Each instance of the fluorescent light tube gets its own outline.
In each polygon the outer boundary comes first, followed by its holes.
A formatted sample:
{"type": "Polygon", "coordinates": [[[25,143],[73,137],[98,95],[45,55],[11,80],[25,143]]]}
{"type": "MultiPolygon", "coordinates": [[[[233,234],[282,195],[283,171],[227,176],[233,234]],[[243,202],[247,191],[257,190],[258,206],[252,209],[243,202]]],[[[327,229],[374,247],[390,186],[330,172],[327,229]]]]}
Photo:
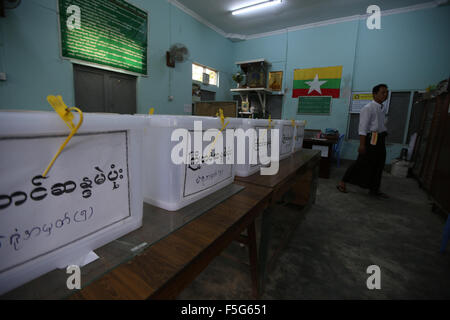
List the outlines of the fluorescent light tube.
{"type": "Polygon", "coordinates": [[[252,5],[245,7],[232,11],[232,15],[236,15],[263,8],[269,7],[276,4],[279,4],[283,1],[279,0],[269,0],[271,1],[266,1],[258,4],[252,5]]]}

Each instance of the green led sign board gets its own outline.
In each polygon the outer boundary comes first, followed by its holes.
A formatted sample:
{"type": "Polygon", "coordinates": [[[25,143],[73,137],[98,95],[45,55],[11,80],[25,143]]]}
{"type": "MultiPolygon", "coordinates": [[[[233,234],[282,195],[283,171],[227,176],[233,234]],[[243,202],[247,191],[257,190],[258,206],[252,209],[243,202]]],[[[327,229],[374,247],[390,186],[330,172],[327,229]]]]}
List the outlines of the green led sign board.
{"type": "Polygon", "coordinates": [[[59,0],[59,13],[61,44],[61,57],[80,60],[125,70],[145,75],[147,74],[147,47],[148,13],[122,0],[59,0]]]}

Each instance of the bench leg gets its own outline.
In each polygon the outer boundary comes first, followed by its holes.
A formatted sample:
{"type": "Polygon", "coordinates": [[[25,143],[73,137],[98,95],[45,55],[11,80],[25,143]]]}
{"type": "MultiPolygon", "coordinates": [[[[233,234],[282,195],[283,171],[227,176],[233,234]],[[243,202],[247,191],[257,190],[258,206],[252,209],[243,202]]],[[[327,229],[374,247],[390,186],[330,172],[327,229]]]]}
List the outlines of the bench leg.
{"type": "Polygon", "coordinates": [[[450,215],[449,215],[445,226],[444,228],[443,235],[440,252],[444,252],[446,248],[446,246],[450,236],[450,215]]]}
{"type": "Polygon", "coordinates": [[[252,289],[254,298],[257,299],[259,298],[259,284],[258,286],[259,279],[258,269],[257,250],[256,237],[255,224],[254,220],[247,228],[249,253],[250,267],[252,282],[252,289]]]}

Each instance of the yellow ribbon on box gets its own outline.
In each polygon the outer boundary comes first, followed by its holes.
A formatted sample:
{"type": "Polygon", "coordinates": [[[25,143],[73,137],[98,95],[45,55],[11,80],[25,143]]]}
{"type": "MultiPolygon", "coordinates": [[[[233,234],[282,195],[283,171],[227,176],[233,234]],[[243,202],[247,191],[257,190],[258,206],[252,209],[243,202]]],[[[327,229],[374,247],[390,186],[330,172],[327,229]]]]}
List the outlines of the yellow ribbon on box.
{"type": "MultiPolygon", "coordinates": [[[[268,122],[268,132],[271,128],[272,126],[271,122],[272,123],[271,115],[269,115],[268,122]]],[[[266,135],[262,135],[260,138],[262,141],[262,138],[266,137],[264,136],[266,135]]]]}
{"type": "Polygon", "coordinates": [[[71,131],[69,135],[59,149],[44,172],[42,177],[45,177],[62,151],[71,139],[76,133],[82,124],[83,120],[83,114],[81,110],[75,107],[68,108],[63,101],[61,96],[56,96],[50,95],[46,97],[49,103],[61,118],[71,131]],[[72,111],[73,110],[79,113],[80,117],[78,124],[76,126],[73,122],[74,118],[72,111]]]}
{"type": "Polygon", "coordinates": [[[223,110],[222,108],[219,108],[219,111],[215,114],[217,115],[215,116],[220,118],[222,127],[220,131],[221,133],[224,130],[229,123],[229,120],[225,125],[224,123],[226,118],[224,117],[223,110]]]}
{"type": "MultiPolygon", "coordinates": [[[[295,128],[296,127],[295,122],[295,120],[293,119],[291,119],[291,125],[295,128]]],[[[295,141],[296,140],[296,136],[294,134],[293,140],[295,141]]]]}
{"type": "Polygon", "coordinates": [[[228,125],[229,123],[229,121],[225,123],[225,119],[222,108],[219,108],[219,112],[215,114],[217,115],[216,116],[220,118],[221,124],[221,128],[219,132],[215,137],[208,155],[208,159],[209,158],[217,140],[217,138],[228,125]]]}

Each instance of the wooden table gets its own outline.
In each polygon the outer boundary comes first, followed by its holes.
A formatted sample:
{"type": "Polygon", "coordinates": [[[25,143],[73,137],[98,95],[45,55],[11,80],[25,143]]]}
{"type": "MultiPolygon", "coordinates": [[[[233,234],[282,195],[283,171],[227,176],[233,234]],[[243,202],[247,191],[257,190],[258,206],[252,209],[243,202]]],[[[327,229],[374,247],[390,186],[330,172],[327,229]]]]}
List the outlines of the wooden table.
{"type": "Polygon", "coordinates": [[[246,188],[217,204],[212,205],[208,198],[214,198],[214,194],[198,202],[200,207],[208,208],[204,213],[174,230],[160,230],[159,225],[150,214],[158,214],[162,217],[167,217],[163,210],[144,204],[143,226],[121,238],[94,251],[101,257],[81,269],[83,289],[75,292],[68,291],[65,285],[68,276],[64,270],[55,270],[6,295],[5,299],[59,299],[63,298],[76,299],[173,299],[206,268],[208,264],[233,241],[238,240],[248,245],[252,282],[253,297],[258,298],[264,281],[266,254],[264,249],[258,253],[255,233],[255,219],[262,214],[261,247],[270,240],[266,233],[269,220],[264,218],[270,205],[274,205],[289,189],[295,192],[294,202],[299,205],[307,205],[314,202],[317,182],[318,163],[320,159],[319,152],[314,150],[303,150],[280,162],[279,174],[271,176],[262,176],[258,174],[245,178],[239,178],[228,188],[246,188]],[[153,236],[159,240],[146,247],[136,254],[131,254],[129,249],[146,240],[149,233],[159,233],[153,236]],[[247,230],[247,238],[241,235],[247,230]]]}
{"type": "Polygon", "coordinates": [[[332,150],[334,145],[339,141],[335,139],[324,139],[308,138],[303,139],[303,148],[312,149],[314,145],[323,146],[327,147],[328,151],[327,152],[327,156],[322,156],[320,160],[320,166],[319,177],[328,179],[330,176],[330,171],[333,153],[332,150]]]}
{"type": "Polygon", "coordinates": [[[317,150],[302,149],[302,150],[293,154],[279,163],[279,172],[275,175],[262,175],[258,172],[248,177],[236,177],[235,182],[244,186],[254,185],[267,187],[273,190],[272,202],[279,200],[288,190],[292,189],[298,196],[295,201],[296,204],[303,205],[307,203],[305,201],[311,193],[313,203],[315,198],[315,191],[316,185],[312,185],[312,190],[308,184],[310,181],[318,182],[313,177],[317,170],[320,159],[320,152],[317,150]]]}
{"type": "Polygon", "coordinates": [[[257,186],[266,186],[272,190],[270,206],[262,216],[261,233],[261,242],[259,248],[259,263],[260,285],[261,293],[264,288],[265,278],[274,265],[278,257],[291,238],[303,215],[308,211],[310,207],[315,201],[318,179],[320,155],[320,151],[307,149],[302,150],[281,161],[279,165],[279,170],[276,175],[268,176],[259,175],[259,172],[249,177],[236,177],[235,182],[247,187],[254,185],[257,186]],[[292,194],[288,202],[297,206],[294,213],[294,218],[291,222],[290,227],[280,243],[271,248],[271,228],[273,228],[278,212],[276,209],[277,202],[284,199],[288,192],[292,194]]]}
{"type": "MultiPolygon", "coordinates": [[[[303,205],[314,202],[317,183],[318,163],[320,159],[319,151],[312,150],[303,150],[280,162],[280,168],[277,175],[269,176],[262,176],[258,174],[245,178],[237,178],[236,183],[246,188],[242,191],[231,197],[191,222],[150,247],[127,263],[121,265],[80,291],[73,295],[70,299],[164,299],[175,298],[209,263],[213,259],[233,241],[237,239],[242,239],[241,234],[247,228],[250,261],[254,296],[257,297],[260,289],[260,280],[264,280],[264,256],[256,265],[255,218],[273,203],[282,197],[285,192],[292,189],[296,194],[294,203],[303,205]]],[[[262,245],[269,240],[262,234],[262,245]]]]}
{"type": "MultiPolygon", "coordinates": [[[[213,259],[233,241],[237,239],[242,239],[241,234],[247,228],[250,261],[254,296],[258,298],[258,292],[260,288],[260,279],[264,280],[264,256],[256,265],[255,218],[265,210],[272,203],[282,198],[283,194],[291,188],[296,194],[294,203],[303,205],[314,202],[317,183],[318,164],[320,159],[319,151],[312,150],[303,150],[280,162],[280,168],[278,174],[271,176],[262,176],[258,174],[245,178],[237,178],[236,183],[246,188],[242,191],[231,197],[199,217],[150,247],[127,263],[121,265],[80,291],[73,295],[70,299],[162,299],[175,298],[209,263],[213,259]]],[[[262,233],[262,244],[267,241],[262,233]]]]}
{"type": "Polygon", "coordinates": [[[173,299],[223,250],[233,241],[238,238],[246,228],[249,240],[253,287],[253,296],[258,297],[257,267],[256,246],[254,230],[254,220],[269,204],[271,193],[269,188],[254,186],[248,186],[242,191],[229,198],[148,248],[141,254],[136,256],[128,262],[120,265],[86,287],[74,294],[70,299],[173,299]]]}

